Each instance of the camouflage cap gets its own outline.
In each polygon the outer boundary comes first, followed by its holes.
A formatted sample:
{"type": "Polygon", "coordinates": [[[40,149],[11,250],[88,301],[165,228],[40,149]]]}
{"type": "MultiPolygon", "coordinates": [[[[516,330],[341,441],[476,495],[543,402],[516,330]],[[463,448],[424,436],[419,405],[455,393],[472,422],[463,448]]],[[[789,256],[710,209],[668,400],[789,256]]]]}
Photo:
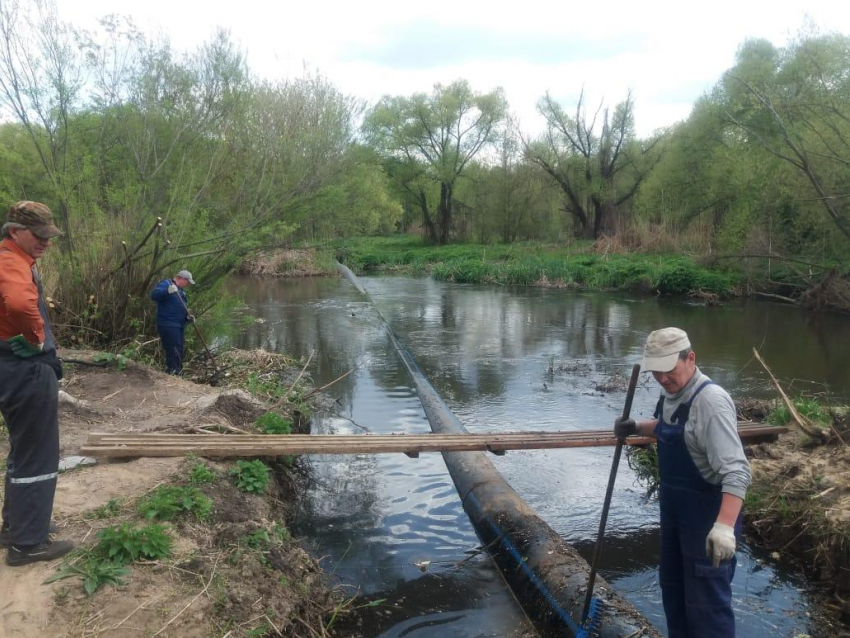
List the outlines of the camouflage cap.
{"type": "Polygon", "coordinates": [[[30,229],[33,234],[43,239],[47,239],[63,234],[53,223],[53,217],[49,208],[44,204],[37,202],[25,200],[26,201],[20,201],[10,206],[7,221],[11,223],[15,223],[23,225],[30,229]]]}

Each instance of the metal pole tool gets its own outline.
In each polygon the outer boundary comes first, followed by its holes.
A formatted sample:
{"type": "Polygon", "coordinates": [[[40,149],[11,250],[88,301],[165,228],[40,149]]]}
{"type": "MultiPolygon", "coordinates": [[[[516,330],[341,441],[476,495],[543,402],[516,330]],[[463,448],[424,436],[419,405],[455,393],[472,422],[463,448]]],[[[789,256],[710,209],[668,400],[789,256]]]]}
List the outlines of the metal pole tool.
{"type": "MultiPolygon", "coordinates": [[[[591,567],[584,606],[582,614],[582,625],[584,626],[591,615],[591,605],[599,558],[602,552],[605,531],[612,495],[625,438],[618,438],[616,446],[603,506],[591,567]]],[[[622,415],[624,420],[629,418],[634,395],[641,367],[639,364],[635,364],[632,371],[624,409],[622,415]]]]}

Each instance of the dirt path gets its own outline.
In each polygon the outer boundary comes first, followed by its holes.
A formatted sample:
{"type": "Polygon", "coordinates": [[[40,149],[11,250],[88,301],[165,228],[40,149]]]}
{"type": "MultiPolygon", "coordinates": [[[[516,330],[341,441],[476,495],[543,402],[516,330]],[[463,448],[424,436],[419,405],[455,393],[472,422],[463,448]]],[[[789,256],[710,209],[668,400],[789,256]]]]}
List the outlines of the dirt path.
{"type": "MultiPolygon", "coordinates": [[[[301,609],[298,597],[328,598],[314,562],[295,543],[268,549],[281,564],[282,572],[266,569],[270,558],[234,549],[245,534],[274,526],[282,518],[280,486],[273,483],[269,497],[242,494],[227,479],[228,463],[206,463],[221,479],[208,493],[215,503],[213,520],[202,526],[198,521],[175,522],[169,527],[176,543],[170,561],[134,567],[126,585],[103,587],[93,596],[86,596],[77,578],[44,584],[62,562],[11,568],[0,560],[0,637],[41,638],[48,636],[137,636],[144,635],[179,636],[208,636],[229,622],[232,636],[243,635],[265,622],[262,616],[286,617],[288,611],[301,609]],[[278,591],[277,585],[298,581],[298,590],[278,591]],[[228,581],[244,579],[247,583],[215,581],[229,573],[228,581]],[[185,608],[176,620],[168,621],[185,608]]],[[[262,405],[243,391],[218,389],[171,377],[142,366],[132,365],[123,370],[70,365],[62,389],[69,394],[60,404],[60,457],[74,457],[90,432],[168,431],[189,432],[197,426],[228,425],[243,427],[264,411],[262,405]]],[[[185,482],[187,460],[178,458],[144,458],[121,462],[102,462],[60,473],[54,507],[54,521],[60,529],[57,538],[74,540],[79,546],[93,546],[99,530],[121,522],[140,523],[133,503],[159,485],[185,482]],[[97,509],[109,504],[122,509],[115,517],[98,515],[97,509]]],[[[6,456],[8,441],[2,436],[0,455],[6,456]]],[[[92,353],[74,352],[73,358],[84,359],[92,353]]]]}

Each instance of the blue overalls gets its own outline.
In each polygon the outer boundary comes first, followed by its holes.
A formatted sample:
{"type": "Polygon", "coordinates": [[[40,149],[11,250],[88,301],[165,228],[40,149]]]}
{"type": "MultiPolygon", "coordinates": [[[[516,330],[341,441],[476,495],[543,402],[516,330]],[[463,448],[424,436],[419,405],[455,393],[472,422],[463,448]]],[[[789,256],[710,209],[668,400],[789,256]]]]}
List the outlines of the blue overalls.
{"type": "MultiPolygon", "coordinates": [[[[670,638],[726,638],[735,636],[735,624],[731,601],[731,582],[737,565],[735,556],[715,567],[706,555],[706,539],[719,513],[722,498],[721,485],[713,485],[702,477],[687,448],[684,431],[693,401],[705,387],[713,383],[710,379],[699,386],[687,402],[680,405],[671,417],[671,423],[665,423],[663,414],[664,396],[660,396],[655,413],[658,423],[654,431],[657,438],[660,475],[660,505],[661,537],[660,582],[662,597],[670,638]]],[[[735,525],[736,536],[740,536],[741,520],[740,515],[735,525]]]]}
{"type": "Polygon", "coordinates": [[[166,279],[159,282],[151,294],[151,299],[157,302],[157,320],[156,324],[166,359],[166,372],[177,375],[181,373],[184,354],[184,329],[188,320],[187,299],[186,293],[180,288],[175,294],[168,293],[168,287],[174,283],[173,279],[166,279]]]}

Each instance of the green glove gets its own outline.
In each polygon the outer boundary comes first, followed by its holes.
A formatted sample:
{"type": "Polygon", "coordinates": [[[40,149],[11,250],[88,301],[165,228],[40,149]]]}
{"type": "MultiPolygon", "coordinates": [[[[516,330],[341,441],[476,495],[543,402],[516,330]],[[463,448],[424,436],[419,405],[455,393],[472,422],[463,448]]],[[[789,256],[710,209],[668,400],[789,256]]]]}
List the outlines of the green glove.
{"type": "Polygon", "coordinates": [[[6,341],[10,344],[13,353],[17,356],[23,358],[27,358],[42,353],[42,345],[36,346],[30,343],[21,335],[18,335],[6,341]]]}

